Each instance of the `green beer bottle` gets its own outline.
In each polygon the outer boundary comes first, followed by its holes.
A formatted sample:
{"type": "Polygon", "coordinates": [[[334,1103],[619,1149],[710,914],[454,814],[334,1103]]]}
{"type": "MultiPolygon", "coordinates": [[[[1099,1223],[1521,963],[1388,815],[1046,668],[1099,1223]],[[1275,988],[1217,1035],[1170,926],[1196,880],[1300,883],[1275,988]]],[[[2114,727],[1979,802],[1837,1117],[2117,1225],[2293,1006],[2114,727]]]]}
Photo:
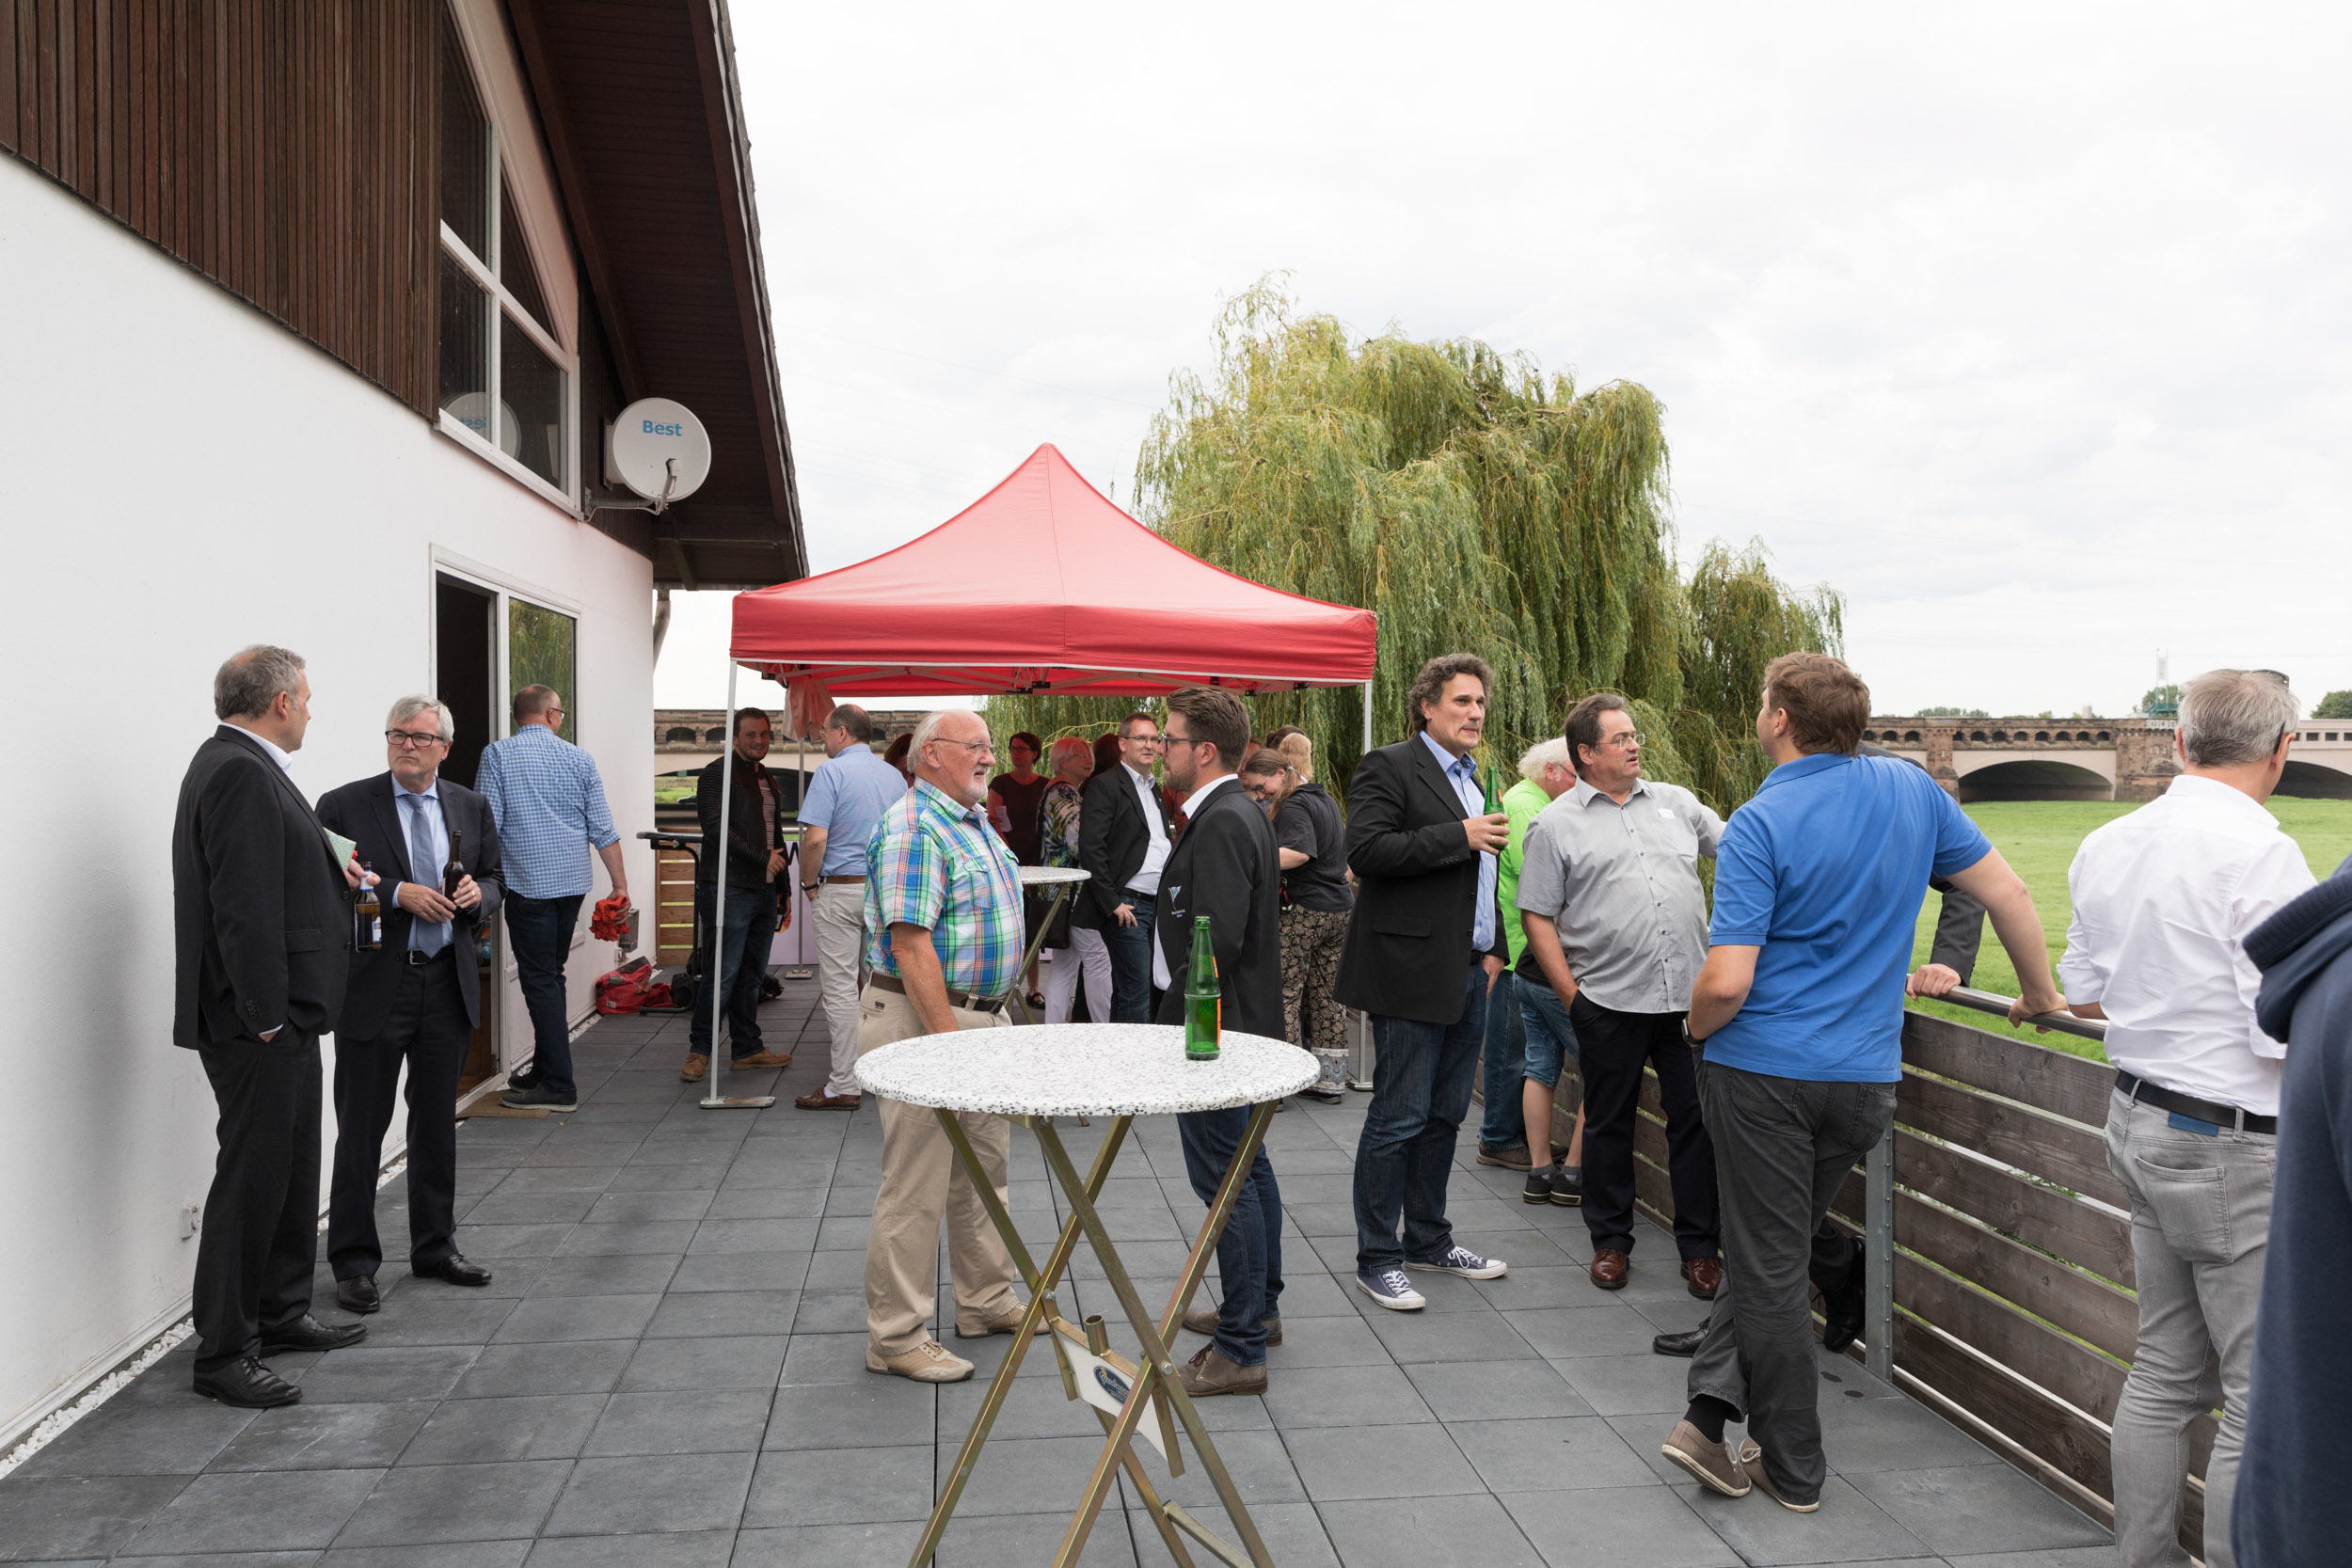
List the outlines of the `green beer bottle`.
{"type": "Polygon", "coordinates": [[[1499,768],[1491,765],[1486,769],[1484,811],[1488,815],[1505,815],[1505,808],[1502,802],[1499,768]]]}
{"type": "Polygon", "coordinates": [[[1185,985],[1185,1060],[1203,1063],[1217,1060],[1220,1052],[1221,990],[1213,951],[1210,916],[1200,915],[1195,918],[1190,961],[1185,985]]]}

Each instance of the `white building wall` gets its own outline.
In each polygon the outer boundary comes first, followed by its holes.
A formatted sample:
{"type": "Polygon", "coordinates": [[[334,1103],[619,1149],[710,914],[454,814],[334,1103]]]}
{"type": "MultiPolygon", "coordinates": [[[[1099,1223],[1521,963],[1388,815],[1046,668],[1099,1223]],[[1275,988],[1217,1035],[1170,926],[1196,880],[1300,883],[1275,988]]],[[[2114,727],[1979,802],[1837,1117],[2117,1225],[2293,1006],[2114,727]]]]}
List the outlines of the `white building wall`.
{"type": "MultiPolygon", "coordinates": [[[[182,1208],[205,1196],[214,1151],[214,1104],[199,1060],[171,1045],[170,831],[184,760],[213,729],[209,681],[219,659],[248,641],[276,641],[306,656],[314,689],[313,720],[294,774],[308,796],[384,769],[383,718],[391,699],[430,686],[436,550],[578,604],[579,735],[599,762],[638,888],[652,888],[651,855],[634,835],[651,824],[649,562],[498,475],[361,377],[16,161],[0,156],[0,533],[7,545],[8,662],[19,673],[10,751],[44,764],[0,768],[0,905],[12,912],[12,997],[0,1021],[0,1444],[186,1307],[196,1243],[180,1236],[182,1208]]],[[[571,974],[575,1017],[613,949],[595,942],[575,952],[571,974]]]]}

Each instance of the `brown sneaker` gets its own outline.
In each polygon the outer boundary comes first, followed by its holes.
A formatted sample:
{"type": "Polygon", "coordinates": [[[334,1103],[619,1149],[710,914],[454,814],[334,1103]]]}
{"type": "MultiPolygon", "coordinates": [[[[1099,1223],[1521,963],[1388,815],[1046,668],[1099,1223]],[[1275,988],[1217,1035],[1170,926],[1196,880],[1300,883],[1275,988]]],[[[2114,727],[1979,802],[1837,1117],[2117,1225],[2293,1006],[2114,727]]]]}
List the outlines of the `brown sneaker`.
{"type": "Polygon", "coordinates": [[[1722,1496],[1733,1497],[1744,1497],[1752,1488],[1752,1472],[1720,1442],[1711,1442],[1689,1420],[1678,1420],[1661,1450],[1661,1455],[1722,1496]]]}
{"type": "Polygon", "coordinates": [[[1524,1172],[1532,1168],[1533,1163],[1525,1144],[1519,1143],[1491,1148],[1482,1143],[1475,1157],[1478,1164],[1524,1172]]]}
{"type": "Polygon", "coordinates": [[[690,1053],[682,1065],[679,1075],[682,1082],[691,1083],[700,1083],[706,1078],[708,1063],[708,1055],[699,1053],[690,1053]]]}
{"type": "Polygon", "coordinates": [[[1806,1502],[1792,1501],[1771,1480],[1758,1444],[1752,1439],[1742,1440],[1736,1461],[1757,1488],[1784,1508],[1800,1513],[1817,1513],[1820,1506],[1819,1498],[1806,1502]]]}
{"type": "Polygon", "coordinates": [[[974,1372],[974,1364],[948,1352],[935,1340],[927,1340],[908,1351],[895,1355],[882,1355],[869,1344],[866,1354],[866,1361],[868,1371],[886,1373],[926,1383],[950,1383],[968,1380],[974,1372]]]}
{"type": "Polygon", "coordinates": [[[750,1055],[732,1058],[731,1067],[738,1069],[778,1069],[788,1068],[794,1059],[791,1053],[779,1053],[767,1050],[750,1055]]]}
{"type": "Polygon", "coordinates": [[[1684,1259],[1681,1265],[1681,1275],[1687,1281],[1689,1294],[1698,1299],[1710,1301],[1714,1299],[1722,1284],[1723,1271],[1720,1259],[1712,1258],[1684,1259]]]}
{"type": "Polygon", "coordinates": [[[1226,1357],[1211,1344],[1203,1348],[1177,1370],[1177,1382],[1194,1399],[1217,1395],[1263,1395],[1269,1380],[1265,1367],[1242,1368],[1226,1357]]]}
{"type": "MultiPolygon", "coordinates": [[[[1202,1307],[1190,1309],[1184,1316],[1181,1326],[1185,1330],[1204,1336],[1213,1336],[1219,1326],[1220,1315],[1215,1307],[1202,1307]]],[[[1281,1320],[1278,1317],[1263,1320],[1267,1334],[1266,1344],[1270,1348],[1282,1344],[1281,1320]]]]}
{"type": "Polygon", "coordinates": [[[797,1108],[812,1110],[845,1110],[854,1112],[862,1102],[859,1095],[835,1096],[821,1090],[797,1097],[793,1102],[797,1108]]]}
{"type": "MultiPolygon", "coordinates": [[[[994,1317],[982,1320],[969,1326],[960,1316],[955,1325],[955,1337],[963,1339],[979,1338],[1000,1334],[1010,1335],[1017,1331],[1027,1304],[1023,1304],[994,1317]]],[[[1041,1336],[1048,1331],[1041,1312],[1032,1333],[1041,1336]]]]}

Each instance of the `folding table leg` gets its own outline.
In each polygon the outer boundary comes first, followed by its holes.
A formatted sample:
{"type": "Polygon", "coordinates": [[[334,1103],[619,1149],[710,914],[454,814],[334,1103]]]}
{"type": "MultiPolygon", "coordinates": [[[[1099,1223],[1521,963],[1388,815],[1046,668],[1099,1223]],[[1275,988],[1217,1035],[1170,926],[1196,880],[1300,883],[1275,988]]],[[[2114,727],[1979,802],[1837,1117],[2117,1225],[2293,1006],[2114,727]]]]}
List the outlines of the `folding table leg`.
{"type": "MultiPolygon", "coordinates": [[[[1048,1164],[1070,1198],[1073,1217],[1083,1227],[1142,1346],[1143,1363],[1126,1405],[1112,1427],[1106,1448],[1094,1467],[1076,1514],[1054,1560],[1055,1568],[1073,1568],[1152,1395],[1161,1389],[1175,1409],[1255,1568],[1273,1568],[1271,1558],[1192,1402],[1178,1380],[1166,1338],[1203,1272],[1234,1205],[1277,1104],[1273,1101],[1256,1107],[1181,1276],[1167,1329],[1155,1323],[1142,1303],[1095,1209],[1092,1194],[1079,1178],[1049,1118],[1030,1118],[1048,1164]]],[[[1198,1539],[1230,1561],[1230,1549],[1200,1530],[1198,1539]]],[[[1197,1529],[1186,1513],[1186,1528],[1197,1529]]]]}
{"type": "MultiPolygon", "coordinates": [[[[995,1419],[999,1416],[1038,1324],[1048,1318],[1060,1319],[1053,1291],[1074,1251],[1081,1228],[1074,1216],[1063,1226],[1042,1271],[1037,1268],[955,1112],[936,1110],[943,1127],[1031,1293],[1007,1354],[960,1451],[948,1481],[917,1544],[909,1568],[922,1568],[932,1559],[995,1419]]],[[[1117,1117],[1107,1131],[1083,1189],[1090,1196],[1098,1195],[1127,1135],[1133,1117],[1117,1117]]],[[[1066,1359],[1056,1354],[1068,1398],[1077,1398],[1066,1359]]]]}

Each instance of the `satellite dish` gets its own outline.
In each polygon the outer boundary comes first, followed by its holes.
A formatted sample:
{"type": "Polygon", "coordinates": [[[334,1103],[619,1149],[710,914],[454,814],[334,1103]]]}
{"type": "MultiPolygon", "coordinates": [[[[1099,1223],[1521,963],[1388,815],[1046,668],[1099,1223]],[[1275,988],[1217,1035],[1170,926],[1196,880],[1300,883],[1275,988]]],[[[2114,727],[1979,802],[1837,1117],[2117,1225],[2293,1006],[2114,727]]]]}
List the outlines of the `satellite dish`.
{"type": "MultiPolygon", "coordinates": [[[[493,401],[487,393],[476,391],[463,394],[450,401],[445,406],[449,414],[486,442],[489,438],[493,401]]],[[[501,401],[496,404],[499,415],[499,449],[509,458],[518,458],[520,450],[520,424],[512,406],[501,401]]]]}
{"type": "Polygon", "coordinates": [[[674,400],[647,397],[626,406],[615,418],[609,441],[609,467],[612,476],[644,499],[667,504],[692,495],[707,478],[712,453],[707,431],[693,413],[674,400]]]}

